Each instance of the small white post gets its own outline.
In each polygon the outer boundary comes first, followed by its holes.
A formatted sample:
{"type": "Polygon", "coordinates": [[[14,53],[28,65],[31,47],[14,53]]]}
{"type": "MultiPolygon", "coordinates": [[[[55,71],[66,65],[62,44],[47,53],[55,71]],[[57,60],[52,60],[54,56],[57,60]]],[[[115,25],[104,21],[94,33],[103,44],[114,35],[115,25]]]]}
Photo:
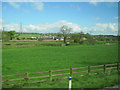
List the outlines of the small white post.
{"type": "Polygon", "coordinates": [[[69,90],[71,90],[71,85],[72,83],[71,80],[73,78],[69,77],[69,90]]]}

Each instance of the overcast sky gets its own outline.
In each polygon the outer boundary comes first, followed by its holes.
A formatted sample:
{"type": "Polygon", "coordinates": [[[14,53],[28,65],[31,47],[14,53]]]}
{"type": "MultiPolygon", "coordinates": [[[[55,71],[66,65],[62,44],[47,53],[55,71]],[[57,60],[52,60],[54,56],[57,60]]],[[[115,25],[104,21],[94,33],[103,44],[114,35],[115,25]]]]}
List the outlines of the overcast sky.
{"type": "Polygon", "coordinates": [[[81,31],[85,33],[96,34],[105,34],[110,35],[108,34],[117,35],[118,27],[118,3],[116,2],[43,2],[45,3],[39,2],[3,2],[2,5],[2,19],[0,19],[0,22],[2,22],[4,27],[5,27],[5,30],[14,30],[18,32],[20,31],[20,22],[23,25],[22,32],[30,32],[49,33],[56,33],[60,31],[60,27],[63,25],[67,25],[67,26],[72,28],[73,29],[72,32],[79,32],[81,31]]]}

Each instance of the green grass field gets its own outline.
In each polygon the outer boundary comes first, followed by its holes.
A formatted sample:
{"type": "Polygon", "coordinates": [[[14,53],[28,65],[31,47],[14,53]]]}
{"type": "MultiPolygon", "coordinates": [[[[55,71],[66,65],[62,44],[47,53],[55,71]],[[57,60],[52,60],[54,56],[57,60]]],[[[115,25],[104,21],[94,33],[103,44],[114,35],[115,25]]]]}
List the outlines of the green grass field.
{"type": "MultiPolygon", "coordinates": [[[[110,73],[113,75],[105,74],[93,75],[89,75],[82,77],[80,77],[76,75],[72,80],[72,88],[92,88],[89,90],[93,90],[94,87],[94,90],[98,90],[98,88],[101,88],[113,86],[118,84],[118,75],[115,73],[110,73]]],[[[67,79],[57,79],[51,82],[52,81],[49,81],[41,83],[30,84],[23,86],[20,87],[27,88],[54,88],[52,87],[57,88],[68,88],[69,84],[68,82],[70,81],[67,79]]]]}
{"type": "MultiPolygon", "coordinates": [[[[48,46],[34,47],[30,47],[12,48],[4,48],[2,51],[2,71],[3,75],[7,75],[24,73],[29,72],[39,72],[43,71],[52,70],[67,69],[71,67],[76,68],[74,67],[79,67],[92,65],[96,65],[105,64],[114,63],[118,62],[118,46],[116,45],[80,45],[78,46],[48,46]]],[[[54,82],[48,82],[47,84],[45,83],[41,86],[38,87],[55,87],[54,84],[52,85],[51,83],[56,83],[54,82]]],[[[113,75],[109,77],[113,80],[108,86],[114,83],[115,85],[117,81],[114,82],[115,79],[116,81],[116,75],[113,75]]],[[[78,84],[73,87],[80,87],[79,84],[78,84]]],[[[85,81],[83,86],[82,84],[82,87],[86,86],[87,84],[85,85],[85,81]]],[[[57,83],[56,87],[60,87],[57,83]]],[[[96,77],[96,80],[100,78],[99,75],[97,79],[96,77]]],[[[99,85],[97,86],[100,87],[104,87],[99,85]]],[[[79,79],[77,82],[79,82],[81,83],[79,79]]],[[[90,82],[89,80],[93,79],[92,78],[87,81],[90,82]]],[[[108,77],[106,76],[106,78],[110,78],[108,77]]],[[[65,83],[67,83],[66,80],[65,83]]],[[[102,82],[104,81],[99,81],[102,82]]],[[[35,87],[37,86],[32,86],[35,87]]],[[[89,87],[88,85],[87,87],[89,87]]],[[[92,87],[91,85],[90,87],[92,87]]]]}
{"type": "Polygon", "coordinates": [[[115,45],[106,46],[104,45],[97,45],[89,46],[85,45],[87,46],[66,46],[62,47],[58,46],[51,47],[53,46],[35,47],[27,48],[15,48],[3,49],[2,51],[3,75],[12,74],[22,73],[29,72],[36,72],[48,70],[61,69],[73,67],[78,67],[90,65],[96,65],[108,63],[113,63],[117,62],[118,58],[118,53],[117,46],[115,45]]]}

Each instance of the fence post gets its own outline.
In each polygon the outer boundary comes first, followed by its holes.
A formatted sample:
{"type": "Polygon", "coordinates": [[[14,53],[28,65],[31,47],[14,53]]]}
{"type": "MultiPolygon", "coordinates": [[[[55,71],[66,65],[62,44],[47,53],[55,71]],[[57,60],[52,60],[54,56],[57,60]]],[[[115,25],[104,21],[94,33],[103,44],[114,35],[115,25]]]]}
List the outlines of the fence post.
{"type": "Polygon", "coordinates": [[[106,71],[106,65],[104,63],[104,74],[106,71]]]}
{"type": "Polygon", "coordinates": [[[50,81],[52,81],[52,70],[49,71],[50,75],[49,73],[50,78],[50,81]]]}
{"type": "Polygon", "coordinates": [[[119,61],[117,64],[117,71],[119,71],[119,61]]]}
{"type": "Polygon", "coordinates": [[[72,78],[70,76],[69,78],[69,90],[71,90],[71,86],[72,82],[71,83],[72,78]]]}
{"type": "Polygon", "coordinates": [[[70,74],[72,78],[72,74],[73,70],[74,69],[70,68],[70,74]]]}
{"type": "Polygon", "coordinates": [[[26,72],[26,78],[25,78],[28,83],[29,78],[29,74],[30,73],[26,72]]]}
{"type": "Polygon", "coordinates": [[[92,72],[91,71],[91,66],[88,66],[88,73],[92,72]]]}

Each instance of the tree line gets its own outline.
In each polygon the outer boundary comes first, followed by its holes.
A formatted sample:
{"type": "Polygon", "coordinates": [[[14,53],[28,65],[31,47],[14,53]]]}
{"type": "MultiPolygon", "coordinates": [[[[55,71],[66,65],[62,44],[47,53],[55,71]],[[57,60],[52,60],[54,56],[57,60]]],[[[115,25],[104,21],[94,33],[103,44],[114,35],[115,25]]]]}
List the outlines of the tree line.
{"type": "Polygon", "coordinates": [[[2,31],[2,40],[5,41],[13,40],[13,38],[18,38],[20,34],[16,34],[16,32],[14,31],[2,31]]]}
{"type": "Polygon", "coordinates": [[[110,42],[114,41],[118,41],[118,36],[114,37],[116,36],[110,35],[105,36],[107,35],[91,35],[88,33],[86,33],[86,34],[82,32],[76,33],[70,33],[72,30],[72,28],[68,28],[67,26],[63,25],[60,30],[60,31],[64,38],[64,43],[67,44],[67,40],[71,41],[71,40],[75,43],[84,44],[84,43],[86,40],[88,44],[90,44],[94,45],[96,42],[97,41],[109,41],[107,42],[112,41],[110,42]]]}
{"type": "MultiPolygon", "coordinates": [[[[71,33],[72,29],[73,28],[69,28],[68,26],[63,25],[62,27],[61,25],[60,32],[58,33],[49,33],[45,34],[41,33],[30,33],[31,34],[37,34],[38,35],[39,34],[40,37],[44,35],[49,35],[56,36],[58,38],[65,38],[63,40],[64,44],[68,44],[66,43],[71,42],[80,44],[84,44],[86,41],[89,45],[90,44],[94,45],[96,42],[97,41],[112,41],[110,42],[115,41],[119,40],[118,39],[117,35],[116,37],[112,35],[110,36],[111,35],[104,36],[106,35],[92,35],[88,33],[86,33],[86,34],[82,32],[76,33],[71,33]]],[[[2,40],[5,41],[13,40],[14,39],[19,40],[20,33],[13,31],[2,31],[2,40]]]]}

